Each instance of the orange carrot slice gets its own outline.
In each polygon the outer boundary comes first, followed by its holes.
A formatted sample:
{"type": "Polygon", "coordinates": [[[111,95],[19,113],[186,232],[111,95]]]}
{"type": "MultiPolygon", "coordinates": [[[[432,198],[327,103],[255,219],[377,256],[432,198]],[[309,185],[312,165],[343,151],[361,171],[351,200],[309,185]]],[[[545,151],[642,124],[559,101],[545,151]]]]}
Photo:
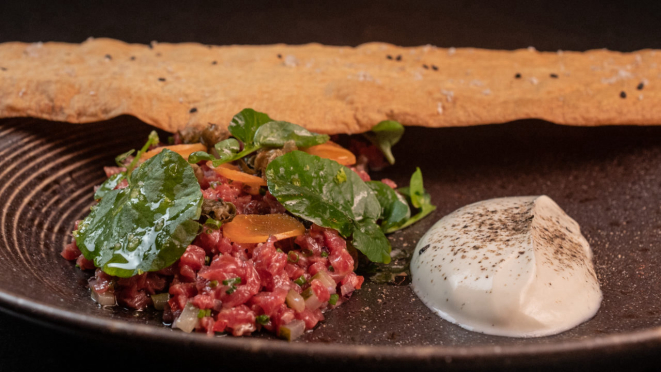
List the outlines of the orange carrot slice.
{"type": "Polygon", "coordinates": [[[175,145],[160,147],[154,149],[143,153],[140,159],[143,161],[148,159],[160,153],[164,149],[168,149],[181,155],[184,159],[188,160],[189,155],[197,151],[207,151],[207,147],[203,145],[198,143],[199,144],[185,144],[175,145]]]}
{"type": "Polygon", "coordinates": [[[233,242],[240,243],[261,243],[266,242],[269,236],[274,236],[280,240],[305,234],[305,228],[303,224],[296,219],[286,214],[270,214],[268,215],[238,215],[230,222],[223,225],[223,235],[233,242]]]}
{"type": "Polygon", "coordinates": [[[342,165],[348,166],[356,163],[356,158],[354,154],[348,150],[335,143],[331,141],[326,142],[326,143],[302,149],[306,153],[335,161],[342,165]]]}
{"type": "Polygon", "coordinates": [[[218,174],[228,179],[240,182],[253,187],[266,186],[267,184],[263,178],[251,175],[240,171],[239,168],[230,164],[223,164],[217,167],[213,167],[213,165],[210,161],[207,162],[207,166],[212,169],[218,174]]]}

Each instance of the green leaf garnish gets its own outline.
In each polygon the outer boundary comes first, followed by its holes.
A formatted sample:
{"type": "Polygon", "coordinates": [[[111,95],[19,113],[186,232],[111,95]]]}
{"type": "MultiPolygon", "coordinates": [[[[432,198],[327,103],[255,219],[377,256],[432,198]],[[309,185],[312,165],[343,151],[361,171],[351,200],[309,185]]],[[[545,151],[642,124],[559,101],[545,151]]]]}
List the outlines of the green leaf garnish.
{"type": "Polygon", "coordinates": [[[410,197],[412,205],[417,208],[421,208],[424,204],[430,204],[430,195],[426,192],[424,188],[422,175],[421,171],[419,167],[417,167],[410,180],[408,196],[410,197]]]}
{"type": "Polygon", "coordinates": [[[111,176],[103,182],[97,190],[94,195],[94,200],[98,200],[102,198],[109,192],[115,189],[120,182],[125,179],[125,175],[122,171],[122,173],[118,173],[111,176]]]}
{"type": "Polygon", "coordinates": [[[373,220],[365,220],[357,223],[353,233],[353,238],[352,245],[364,254],[373,262],[389,264],[391,260],[390,254],[391,250],[389,241],[379,226],[373,220]],[[385,246],[389,249],[384,249],[385,246]]]}
{"type": "Polygon", "coordinates": [[[413,216],[400,226],[394,226],[386,230],[386,233],[388,233],[405,228],[415,223],[433,212],[436,208],[436,206],[432,205],[430,195],[424,190],[422,174],[420,168],[416,168],[416,170],[412,175],[409,187],[404,187],[397,189],[401,194],[409,198],[411,204],[419,210],[417,214],[413,216]]]}
{"type": "Polygon", "coordinates": [[[255,133],[260,126],[272,121],[272,120],[267,114],[256,111],[250,108],[246,108],[234,116],[228,128],[229,132],[237,139],[244,143],[244,147],[254,144],[255,133]]]}
{"type": "Polygon", "coordinates": [[[135,149],[132,149],[128,151],[115,157],[115,161],[118,166],[121,167],[125,167],[124,161],[131,155],[135,152],[135,149]]]}
{"type": "Polygon", "coordinates": [[[404,132],[404,126],[395,121],[389,120],[385,121],[382,121],[372,128],[371,132],[364,133],[364,136],[380,149],[389,163],[394,165],[395,161],[392,151],[392,148],[401,138],[404,132]]]}
{"type": "Polygon", "coordinates": [[[382,182],[378,181],[369,181],[367,184],[375,194],[382,208],[380,217],[382,230],[386,233],[396,231],[397,227],[405,223],[411,217],[411,212],[405,198],[390,187],[382,182]]]}
{"type": "Polygon", "coordinates": [[[227,161],[231,160],[240,150],[240,145],[238,141],[232,137],[228,139],[224,140],[215,144],[214,147],[218,153],[219,157],[218,160],[227,161]]]}
{"type": "Polygon", "coordinates": [[[147,160],[132,173],[129,179],[129,187],[107,192],[96,207],[80,224],[74,235],[77,245],[85,257],[108,274],[121,277],[130,277],[140,272],[157,271],[173,264],[183,253],[196,236],[200,226],[195,220],[199,218],[203,199],[199,184],[193,170],[180,155],[165,148],[161,153],[147,160]]]}
{"type": "Polygon", "coordinates": [[[271,121],[259,127],[255,133],[254,139],[254,143],[260,146],[267,147],[283,147],[287,141],[294,141],[297,147],[309,147],[325,143],[331,138],[327,135],[314,133],[309,131],[301,126],[291,123],[283,121],[271,121]]]}
{"type": "Polygon", "coordinates": [[[152,131],[149,135],[147,141],[143,146],[138,152],[131,163],[127,168],[127,173],[129,176],[137,165],[142,155],[147,151],[148,151],[149,147],[153,145],[157,145],[160,141],[158,135],[156,131],[152,131]]]}
{"type": "Polygon", "coordinates": [[[389,262],[390,244],[375,222],[381,214],[381,207],[375,195],[356,173],[332,160],[322,158],[299,151],[294,151],[276,158],[267,166],[266,175],[269,191],[292,214],[321,226],[335,229],[345,238],[354,233],[354,247],[376,262],[389,262]],[[336,177],[343,173],[342,182],[335,182],[336,177]]]}
{"type": "Polygon", "coordinates": [[[208,153],[203,151],[198,151],[190,154],[188,158],[188,162],[191,164],[196,164],[200,162],[201,161],[212,161],[216,159],[215,157],[208,153]]]}

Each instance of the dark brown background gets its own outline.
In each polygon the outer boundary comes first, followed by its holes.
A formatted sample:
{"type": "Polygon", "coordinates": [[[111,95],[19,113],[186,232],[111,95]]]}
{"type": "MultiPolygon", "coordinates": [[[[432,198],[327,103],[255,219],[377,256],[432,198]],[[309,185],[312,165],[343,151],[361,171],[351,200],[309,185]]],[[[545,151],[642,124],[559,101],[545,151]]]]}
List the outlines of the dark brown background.
{"type": "MultiPolygon", "coordinates": [[[[59,3],[51,1],[0,2],[0,41],[57,41],[80,42],[90,36],[116,38],[131,42],[147,43],[153,40],[172,42],[194,41],[212,44],[229,44],[298,43],[317,42],[340,45],[354,45],[370,41],[383,41],[403,45],[433,44],[442,47],[522,48],[533,46],[540,50],[582,50],[600,48],[627,51],[645,48],[661,48],[661,33],[659,29],[661,14],[661,2],[627,4],[601,1],[428,1],[403,1],[263,2],[228,2],[224,1],[159,3],[146,1],[122,2],[71,1],[59,3]]],[[[161,370],[171,366],[169,355],[145,355],[142,347],[120,345],[107,341],[90,340],[45,328],[0,313],[0,371],[39,370],[48,364],[74,370],[81,367],[94,368],[114,365],[113,370],[143,369],[161,370]]],[[[613,368],[654,369],[654,356],[644,359],[613,362],[613,368]]],[[[182,350],[181,364],[187,363],[191,356],[190,351],[182,350]]]]}

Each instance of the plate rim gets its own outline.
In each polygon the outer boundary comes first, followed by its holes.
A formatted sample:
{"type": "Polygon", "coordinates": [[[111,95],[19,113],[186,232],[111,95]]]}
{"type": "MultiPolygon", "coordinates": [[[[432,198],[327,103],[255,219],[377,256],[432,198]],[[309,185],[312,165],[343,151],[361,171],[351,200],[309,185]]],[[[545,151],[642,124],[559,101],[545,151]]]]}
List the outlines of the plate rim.
{"type": "Polygon", "coordinates": [[[506,359],[510,362],[533,356],[543,356],[561,358],[588,352],[597,357],[597,352],[628,352],[637,347],[641,348],[649,344],[657,344],[661,347],[661,326],[629,332],[540,344],[478,345],[474,346],[406,345],[352,345],[336,343],[290,342],[249,337],[208,337],[203,334],[178,332],[171,329],[78,313],[53,306],[0,288],[0,310],[38,324],[44,325],[66,332],[89,334],[96,330],[97,334],[155,340],[160,343],[175,344],[186,343],[211,349],[221,349],[225,352],[237,352],[252,353],[267,352],[272,356],[290,355],[295,356],[307,355],[323,358],[335,358],[339,355],[346,359],[367,359],[381,362],[394,361],[432,361],[439,360],[448,363],[465,360],[486,359],[506,359]]]}

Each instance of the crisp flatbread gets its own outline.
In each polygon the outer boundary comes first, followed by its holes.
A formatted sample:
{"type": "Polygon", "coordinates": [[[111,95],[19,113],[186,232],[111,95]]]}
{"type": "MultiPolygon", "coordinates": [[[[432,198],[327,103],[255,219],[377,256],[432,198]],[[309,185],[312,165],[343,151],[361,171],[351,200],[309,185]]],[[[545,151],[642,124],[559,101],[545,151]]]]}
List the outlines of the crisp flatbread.
{"type": "Polygon", "coordinates": [[[582,52],[537,52],[533,48],[511,51],[484,50],[471,48],[401,47],[383,43],[367,43],[354,48],[318,45],[208,46],[194,43],[137,45],[110,39],[90,39],[82,44],[48,42],[28,44],[15,42],[0,44],[0,117],[28,116],[77,123],[100,121],[124,114],[133,115],[145,122],[169,131],[175,131],[188,125],[203,126],[211,123],[226,127],[234,114],[247,107],[268,113],[272,118],[300,124],[311,130],[326,133],[355,133],[367,131],[381,120],[391,119],[409,125],[432,127],[462,126],[506,122],[519,119],[536,118],[567,125],[661,124],[661,52],[653,50],[624,53],[602,50],[582,52]]]}

